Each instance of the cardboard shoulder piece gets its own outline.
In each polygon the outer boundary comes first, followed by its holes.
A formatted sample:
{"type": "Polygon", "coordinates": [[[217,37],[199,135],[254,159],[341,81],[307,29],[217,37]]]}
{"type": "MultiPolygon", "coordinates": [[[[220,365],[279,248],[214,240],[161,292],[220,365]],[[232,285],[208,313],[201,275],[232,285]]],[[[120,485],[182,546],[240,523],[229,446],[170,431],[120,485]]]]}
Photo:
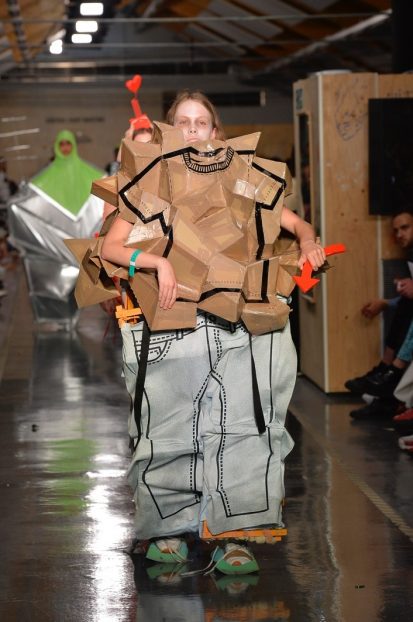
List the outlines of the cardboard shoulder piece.
{"type": "Polygon", "coordinates": [[[155,123],[156,143],[141,143],[124,140],[121,164],[116,176],[94,184],[94,191],[118,207],[103,227],[98,239],[88,246],[81,262],[79,303],[92,305],[99,297],[116,295],[108,285],[108,278],[115,274],[127,276],[127,270],[103,260],[100,254],[101,243],[116,215],[130,223],[131,230],[125,245],[165,257],[171,262],[178,280],[178,298],[171,310],[161,310],[158,304],[158,285],[155,270],[138,270],[128,284],[140,306],[151,330],[169,330],[195,327],[197,308],[233,322],[242,320],[253,335],[283,328],[290,310],[285,301],[294,287],[292,276],[298,273],[297,266],[299,251],[296,241],[281,237],[280,219],[285,192],[289,190],[290,180],[286,164],[255,157],[259,134],[255,133],[225,142],[214,140],[185,144],[181,130],[161,123],[155,123]]]}

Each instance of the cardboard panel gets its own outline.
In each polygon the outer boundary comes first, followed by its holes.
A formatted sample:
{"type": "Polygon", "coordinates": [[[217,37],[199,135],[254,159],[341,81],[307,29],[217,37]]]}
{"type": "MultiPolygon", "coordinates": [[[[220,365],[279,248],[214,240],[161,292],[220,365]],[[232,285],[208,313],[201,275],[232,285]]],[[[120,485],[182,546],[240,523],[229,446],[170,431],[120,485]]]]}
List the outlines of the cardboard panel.
{"type": "Polygon", "coordinates": [[[289,306],[276,299],[271,303],[246,303],[243,309],[241,317],[250,333],[258,335],[281,329],[286,325],[289,316],[290,310],[289,306]]]}
{"type": "Polygon", "coordinates": [[[242,312],[244,305],[244,301],[240,292],[216,292],[214,295],[204,299],[198,304],[198,308],[206,312],[209,312],[222,318],[234,323],[238,321],[242,312]]]}
{"type": "Polygon", "coordinates": [[[112,176],[108,177],[92,182],[92,186],[91,193],[100,198],[104,201],[116,207],[117,207],[118,203],[118,192],[117,175],[112,176]]]}
{"type": "Polygon", "coordinates": [[[156,279],[154,275],[139,272],[132,282],[132,289],[142,310],[151,330],[155,331],[160,330],[165,330],[191,328],[196,325],[196,304],[188,302],[176,302],[172,308],[168,310],[161,309],[158,304],[158,288],[156,279]]]}

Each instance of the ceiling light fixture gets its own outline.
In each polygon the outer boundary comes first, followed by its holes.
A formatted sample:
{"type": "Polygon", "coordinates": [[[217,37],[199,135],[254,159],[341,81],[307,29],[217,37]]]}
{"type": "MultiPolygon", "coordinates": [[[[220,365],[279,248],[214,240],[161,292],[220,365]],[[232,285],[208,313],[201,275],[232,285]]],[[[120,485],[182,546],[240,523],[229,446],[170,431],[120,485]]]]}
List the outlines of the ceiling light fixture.
{"type": "Polygon", "coordinates": [[[104,11],[104,7],[103,3],[99,2],[84,2],[80,4],[80,14],[83,16],[98,16],[102,15],[104,11]]]}
{"type": "Polygon", "coordinates": [[[75,28],[78,33],[92,33],[97,32],[98,28],[98,22],[94,20],[80,20],[75,22],[75,28]]]}
{"type": "Polygon", "coordinates": [[[71,36],[72,43],[77,44],[87,44],[92,42],[92,35],[90,34],[82,34],[76,33],[71,36]]]}

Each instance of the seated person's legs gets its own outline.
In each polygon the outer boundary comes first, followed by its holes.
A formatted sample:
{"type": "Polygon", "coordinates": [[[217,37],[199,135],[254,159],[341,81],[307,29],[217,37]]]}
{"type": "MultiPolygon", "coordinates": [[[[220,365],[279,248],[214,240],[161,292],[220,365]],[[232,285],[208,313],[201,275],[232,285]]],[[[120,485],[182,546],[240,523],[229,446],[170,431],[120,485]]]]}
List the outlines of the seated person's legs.
{"type": "Polygon", "coordinates": [[[391,395],[401,377],[406,366],[400,363],[394,364],[395,357],[402,346],[408,334],[412,320],[413,314],[413,300],[405,298],[401,298],[398,304],[388,333],[385,342],[385,347],[381,361],[372,369],[362,376],[351,379],[346,382],[345,386],[348,390],[357,395],[367,394],[378,395],[376,392],[370,393],[375,390],[376,384],[381,384],[383,379],[390,389],[386,389],[385,393],[391,395]]]}

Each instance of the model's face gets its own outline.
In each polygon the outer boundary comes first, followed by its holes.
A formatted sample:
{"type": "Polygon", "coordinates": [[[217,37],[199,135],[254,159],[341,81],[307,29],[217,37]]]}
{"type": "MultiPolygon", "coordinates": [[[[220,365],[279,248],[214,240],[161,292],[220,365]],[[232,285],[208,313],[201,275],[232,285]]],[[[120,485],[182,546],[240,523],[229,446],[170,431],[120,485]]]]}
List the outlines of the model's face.
{"type": "Polygon", "coordinates": [[[197,101],[189,99],[180,103],[176,110],[174,121],[174,126],[179,128],[183,131],[185,142],[190,143],[202,140],[214,139],[216,134],[216,130],[213,126],[211,116],[209,112],[204,105],[197,101]]]}
{"type": "Polygon", "coordinates": [[[59,149],[62,154],[62,155],[67,156],[72,152],[72,149],[73,147],[71,142],[64,140],[63,140],[59,142],[59,149]]]}
{"type": "Polygon", "coordinates": [[[413,216],[407,213],[403,213],[393,218],[393,227],[395,238],[399,245],[403,248],[413,248],[413,216]]]}

